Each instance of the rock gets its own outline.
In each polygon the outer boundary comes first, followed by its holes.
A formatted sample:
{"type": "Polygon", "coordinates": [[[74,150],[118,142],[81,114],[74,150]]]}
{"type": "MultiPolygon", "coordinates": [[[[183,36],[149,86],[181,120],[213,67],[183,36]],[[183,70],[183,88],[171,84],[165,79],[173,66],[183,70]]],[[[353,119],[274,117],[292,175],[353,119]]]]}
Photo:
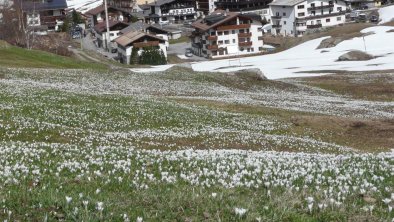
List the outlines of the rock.
{"type": "Polygon", "coordinates": [[[363,197],[364,201],[368,203],[375,203],[376,201],[376,199],[368,196],[364,196],[366,197],[363,197]]]}
{"type": "Polygon", "coordinates": [[[262,71],[258,68],[248,68],[250,69],[245,69],[239,70],[233,73],[235,74],[238,75],[236,74],[248,73],[257,74],[261,79],[262,80],[267,80],[267,78],[262,71]]]}
{"type": "Polygon", "coordinates": [[[321,41],[321,42],[317,48],[317,49],[328,48],[334,47],[338,44],[343,41],[343,38],[339,37],[332,37],[325,39],[321,41]]]}
{"type": "Polygon", "coordinates": [[[374,59],[374,56],[371,55],[367,53],[360,51],[356,50],[354,51],[350,51],[342,55],[338,58],[338,61],[364,61],[374,59]]]}

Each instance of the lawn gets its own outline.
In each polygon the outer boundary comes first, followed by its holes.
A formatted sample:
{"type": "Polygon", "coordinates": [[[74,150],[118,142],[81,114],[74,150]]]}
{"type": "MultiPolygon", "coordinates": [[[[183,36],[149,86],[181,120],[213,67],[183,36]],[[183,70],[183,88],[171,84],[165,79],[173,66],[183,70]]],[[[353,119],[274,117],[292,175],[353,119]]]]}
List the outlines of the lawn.
{"type": "MultiPolygon", "coordinates": [[[[268,81],[250,73],[227,74],[223,73],[198,73],[182,68],[175,68],[159,73],[133,73],[123,70],[111,71],[101,70],[0,68],[0,220],[16,221],[277,221],[390,221],[394,216],[392,209],[394,202],[394,159],[391,151],[393,104],[372,98],[366,100],[319,88],[304,80],[268,81]]],[[[384,76],[367,74],[366,80],[373,78],[378,82],[384,76]]],[[[348,79],[347,84],[359,84],[348,79]]]]}
{"type": "Polygon", "coordinates": [[[42,51],[36,50],[29,50],[22,48],[8,45],[3,42],[0,46],[0,66],[7,67],[14,67],[47,68],[56,68],[79,69],[81,68],[84,69],[88,68],[93,69],[102,69],[106,67],[101,64],[85,62],[79,61],[75,59],[68,57],[60,56],[50,53],[42,51]]]}

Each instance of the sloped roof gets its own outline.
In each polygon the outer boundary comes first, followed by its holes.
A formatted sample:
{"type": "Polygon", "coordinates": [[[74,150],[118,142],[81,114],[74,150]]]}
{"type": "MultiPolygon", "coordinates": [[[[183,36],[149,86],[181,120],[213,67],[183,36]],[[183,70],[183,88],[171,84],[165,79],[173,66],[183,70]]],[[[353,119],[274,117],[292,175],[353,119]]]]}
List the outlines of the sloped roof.
{"type": "MultiPolygon", "coordinates": [[[[94,30],[99,33],[106,32],[106,22],[104,21],[105,22],[101,22],[94,26],[94,30]]],[[[118,21],[109,21],[108,24],[109,22],[109,27],[110,29],[115,26],[119,24],[124,25],[122,26],[127,27],[128,25],[128,24],[118,21]]]]}
{"type": "Polygon", "coordinates": [[[120,45],[125,47],[130,44],[134,42],[143,37],[148,36],[162,42],[165,41],[165,40],[157,36],[156,36],[146,33],[139,31],[132,31],[122,35],[115,39],[115,42],[120,45]]]}
{"type": "Polygon", "coordinates": [[[204,31],[213,28],[233,19],[237,17],[241,17],[248,18],[253,20],[260,21],[261,17],[257,15],[257,16],[253,13],[242,14],[238,12],[227,12],[223,10],[216,10],[216,11],[211,14],[211,15],[207,16],[203,19],[200,19],[193,23],[192,24],[193,27],[200,29],[204,31]]]}
{"type": "Polygon", "coordinates": [[[150,5],[160,6],[168,3],[174,2],[176,0],[156,0],[156,1],[149,4],[150,5]]]}
{"type": "Polygon", "coordinates": [[[96,15],[104,11],[104,7],[105,6],[101,5],[97,7],[89,10],[90,11],[85,12],[85,14],[90,15],[96,15]]]}
{"type": "Polygon", "coordinates": [[[122,33],[126,33],[134,31],[142,31],[146,29],[146,28],[150,26],[149,25],[143,22],[139,21],[132,23],[127,27],[121,30],[120,32],[122,33]]]}
{"type": "Polygon", "coordinates": [[[276,0],[272,2],[268,5],[279,6],[292,6],[296,5],[305,1],[306,0],[276,0]]]}
{"type": "MultiPolygon", "coordinates": [[[[101,5],[97,7],[90,10],[84,13],[87,15],[96,15],[100,13],[104,12],[105,8],[104,5],[101,5]]],[[[130,12],[126,9],[118,8],[113,6],[109,6],[106,8],[111,9],[112,9],[126,13],[130,13],[128,14],[132,13],[130,12]]]]}

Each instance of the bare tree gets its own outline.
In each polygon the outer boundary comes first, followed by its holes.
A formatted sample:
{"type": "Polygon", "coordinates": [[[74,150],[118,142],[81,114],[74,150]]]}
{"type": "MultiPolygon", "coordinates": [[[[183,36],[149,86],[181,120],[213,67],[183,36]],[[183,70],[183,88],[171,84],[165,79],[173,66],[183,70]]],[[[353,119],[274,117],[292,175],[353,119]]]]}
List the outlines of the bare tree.
{"type": "Polygon", "coordinates": [[[3,7],[0,7],[0,14],[2,14],[2,18],[0,24],[0,38],[12,44],[24,47],[31,49],[34,41],[34,29],[30,28],[27,23],[26,14],[23,5],[25,1],[23,0],[13,0],[11,4],[4,4],[3,7]]]}

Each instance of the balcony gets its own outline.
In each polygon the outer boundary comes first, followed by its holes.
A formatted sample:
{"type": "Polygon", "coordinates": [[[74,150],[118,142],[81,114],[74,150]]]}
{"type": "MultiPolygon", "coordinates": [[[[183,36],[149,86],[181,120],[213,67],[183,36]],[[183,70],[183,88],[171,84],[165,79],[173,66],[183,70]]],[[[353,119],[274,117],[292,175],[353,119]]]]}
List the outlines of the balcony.
{"type": "Polygon", "coordinates": [[[316,6],[309,7],[306,9],[311,10],[319,10],[328,8],[332,8],[335,6],[332,4],[330,5],[316,6]]]}
{"type": "Polygon", "coordinates": [[[240,24],[238,25],[232,25],[220,26],[216,29],[219,31],[227,30],[231,30],[242,29],[249,28],[252,26],[249,24],[240,24]]]}
{"type": "Polygon", "coordinates": [[[283,25],[275,24],[277,25],[272,25],[272,28],[281,28],[282,26],[283,25]]]}
{"type": "Polygon", "coordinates": [[[149,47],[153,46],[157,46],[159,45],[159,41],[149,41],[145,42],[138,42],[133,44],[134,47],[139,48],[149,47]]]}
{"type": "Polygon", "coordinates": [[[307,25],[307,29],[312,29],[321,28],[322,26],[322,24],[316,24],[314,25],[307,25]]]}
{"type": "Polygon", "coordinates": [[[238,38],[240,38],[251,37],[252,35],[252,33],[250,32],[248,33],[240,33],[238,34],[238,38]]]}
{"type": "Polygon", "coordinates": [[[55,24],[59,21],[63,21],[65,18],[65,16],[64,15],[59,15],[61,16],[41,16],[40,21],[41,19],[41,25],[57,25],[55,24]]]}
{"type": "Polygon", "coordinates": [[[250,41],[248,42],[239,42],[238,45],[243,47],[248,46],[252,46],[252,42],[250,41]]]}
{"type": "Polygon", "coordinates": [[[270,17],[272,18],[270,19],[275,19],[280,20],[282,17],[283,16],[275,15],[270,17]]]}
{"type": "Polygon", "coordinates": [[[217,50],[218,49],[218,45],[207,45],[207,49],[210,50],[217,50]]]}
{"type": "Polygon", "coordinates": [[[212,36],[208,36],[207,39],[207,40],[214,41],[218,39],[218,36],[210,35],[212,36]]]}
{"type": "Polygon", "coordinates": [[[301,18],[296,18],[297,21],[303,21],[311,19],[316,19],[330,17],[343,15],[347,12],[344,11],[343,12],[331,13],[320,15],[314,15],[308,16],[301,18]]]}

